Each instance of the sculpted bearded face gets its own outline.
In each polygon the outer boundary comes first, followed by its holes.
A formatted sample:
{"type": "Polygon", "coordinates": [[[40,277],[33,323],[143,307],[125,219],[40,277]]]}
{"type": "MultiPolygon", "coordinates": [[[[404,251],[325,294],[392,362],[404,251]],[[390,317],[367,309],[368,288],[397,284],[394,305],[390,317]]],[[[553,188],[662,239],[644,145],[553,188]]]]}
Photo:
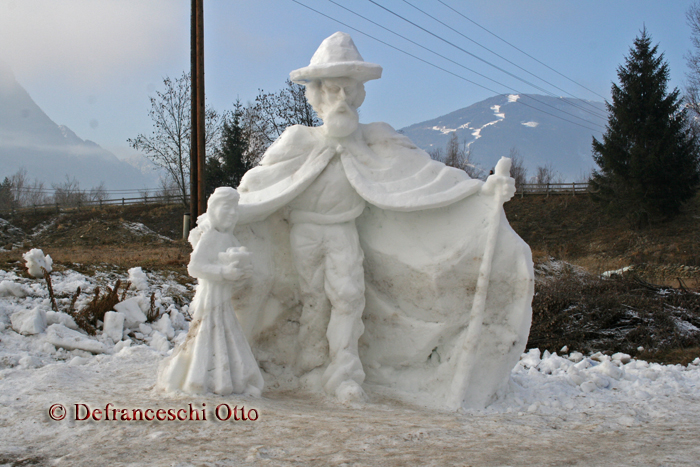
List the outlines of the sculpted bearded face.
{"type": "Polygon", "coordinates": [[[326,78],[308,83],[306,87],[306,93],[307,99],[324,123],[324,128],[329,136],[340,138],[348,136],[358,128],[359,122],[359,115],[357,110],[365,99],[365,92],[363,83],[348,77],[340,78],[326,78]]]}

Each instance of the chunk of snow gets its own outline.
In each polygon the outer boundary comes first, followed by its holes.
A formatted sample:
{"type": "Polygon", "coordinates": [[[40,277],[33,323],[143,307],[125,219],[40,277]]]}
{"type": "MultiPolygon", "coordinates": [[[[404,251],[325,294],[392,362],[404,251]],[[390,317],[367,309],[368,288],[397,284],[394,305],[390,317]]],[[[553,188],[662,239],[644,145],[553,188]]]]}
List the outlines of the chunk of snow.
{"type": "Polygon", "coordinates": [[[587,393],[591,392],[597,389],[597,385],[592,381],[584,381],[580,386],[581,390],[587,393]]]}
{"type": "Polygon", "coordinates": [[[164,314],[159,320],[152,324],[153,329],[158,331],[165,335],[168,339],[172,339],[175,335],[175,331],[172,325],[170,317],[168,314],[164,314]]]}
{"type": "Polygon", "coordinates": [[[115,311],[123,313],[125,317],[125,327],[137,329],[141,323],[145,323],[147,319],[139,304],[139,300],[137,297],[133,297],[118,303],[114,307],[115,311]]]}
{"type": "Polygon", "coordinates": [[[511,94],[507,96],[508,102],[509,103],[516,102],[520,97],[520,95],[515,94],[511,94]]]}
{"type": "Polygon", "coordinates": [[[604,361],[599,365],[595,366],[591,371],[597,372],[614,379],[619,380],[623,377],[624,373],[622,369],[621,369],[610,361],[604,361]]]}
{"type": "Polygon", "coordinates": [[[577,363],[583,360],[584,357],[582,353],[578,352],[573,352],[569,354],[568,359],[571,361],[575,363],[577,363]]]}
{"type": "Polygon", "coordinates": [[[47,311],[46,314],[47,326],[54,324],[61,324],[71,329],[78,330],[78,327],[73,317],[63,312],[47,311]]]}
{"type": "Polygon", "coordinates": [[[12,314],[11,319],[12,328],[17,332],[21,334],[28,335],[38,334],[44,331],[47,326],[47,321],[46,312],[37,307],[31,310],[22,310],[12,314]]]}
{"type": "MultiPolygon", "coordinates": [[[[173,340],[173,344],[175,345],[179,345],[185,341],[188,333],[188,331],[182,330],[177,333],[173,340]]],[[[696,359],[699,361],[698,365],[700,365],[700,359],[696,359]]]]}
{"type": "Polygon", "coordinates": [[[141,323],[139,326],[139,330],[144,336],[148,336],[153,332],[153,328],[149,325],[144,323],[141,323]]]}
{"type": "Polygon", "coordinates": [[[31,290],[24,286],[15,282],[4,280],[0,282],[0,296],[14,296],[19,298],[23,298],[31,294],[31,290]]]}
{"type": "MultiPolygon", "coordinates": [[[[185,330],[189,327],[184,315],[177,310],[174,309],[170,311],[170,319],[172,327],[176,330],[185,330]]],[[[182,309],[184,310],[187,305],[182,309]]]]}
{"type": "Polygon", "coordinates": [[[625,272],[632,270],[634,268],[631,266],[627,266],[620,269],[602,272],[601,276],[607,278],[611,277],[613,275],[621,275],[625,272]]]}
{"type": "Polygon", "coordinates": [[[40,366],[41,366],[41,362],[38,358],[33,356],[27,355],[19,360],[19,365],[24,368],[36,368],[40,366]]]}
{"type": "Polygon", "coordinates": [[[148,280],[146,274],[143,272],[141,267],[135,267],[128,270],[129,280],[131,284],[136,290],[143,291],[148,289],[148,280]]]}
{"type": "Polygon", "coordinates": [[[103,344],[77,331],[72,330],[61,324],[53,324],[47,328],[47,341],[55,346],[70,350],[81,350],[93,353],[103,353],[107,350],[103,344]]]}
{"type": "Polygon", "coordinates": [[[528,122],[521,122],[521,125],[532,128],[536,128],[539,124],[538,122],[530,121],[528,122]]]}
{"type": "Polygon", "coordinates": [[[103,332],[115,343],[120,342],[122,339],[125,319],[124,313],[111,311],[106,312],[104,317],[103,332]]]}
{"type": "Polygon", "coordinates": [[[153,348],[161,352],[167,352],[170,348],[170,343],[165,335],[158,331],[154,331],[149,345],[153,348]]]}
{"type": "Polygon", "coordinates": [[[131,339],[127,339],[119,342],[115,345],[113,350],[115,354],[120,352],[124,349],[129,348],[132,342],[131,339]]]}
{"type": "Polygon", "coordinates": [[[532,368],[537,367],[541,361],[541,355],[540,350],[536,348],[537,349],[530,349],[527,354],[524,354],[521,358],[520,363],[526,368],[532,368]]]}
{"type": "Polygon", "coordinates": [[[613,354],[611,357],[613,361],[619,362],[622,364],[626,364],[630,362],[631,360],[631,356],[625,353],[618,352],[618,353],[613,354]]]}
{"type": "Polygon", "coordinates": [[[26,267],[30,275],[36,278],[41,278],[43,275],[42,267],[48,272],[52,272],[52,258],[48,255],[44,256],[42,249],[33,249],[23,255],[23,257],[26,262],[26,267]]]}
{"type": "Polygon", "coordinates": [[[79,366],[87,364],[90,360],[89,358],[78,356],[76,356],[72,358],[68,364],[71,366],[79,366]]]}

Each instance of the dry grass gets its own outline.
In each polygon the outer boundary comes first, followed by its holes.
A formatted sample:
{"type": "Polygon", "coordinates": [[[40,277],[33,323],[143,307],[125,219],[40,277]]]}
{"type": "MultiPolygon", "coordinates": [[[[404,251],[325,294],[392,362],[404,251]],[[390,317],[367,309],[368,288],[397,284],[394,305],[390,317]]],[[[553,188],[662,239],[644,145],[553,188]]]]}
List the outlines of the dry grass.
{"type": "Polygon", "coordinates": [[[514,229],[531,247],[536,255],[550,256],[582,266],[594,274],[630,265],[649,264],[653,265],[672,264],[700,266],[700,195],[683,208],[682,214],[667,222],[654,224],[644,229],[634,229],[623,219],[614,217],[605,212],[587,196],[542,196],[516,197],[504,205],[510,223],[514,229]]]}
{"type": "Polygon", "coordinates": [[[700,355],[697,350],[700,346],[700,331],[681,331],[682,324],[687,322],[689,329],[700,328],[700,292],[654,286],[631,275],[617,276],[606,278],[568,271],[558,277],[538,281],[533,302],[533,319],[528,346],[558,352],[563,346],[585,353],[600,351],[624,352],[637,357],[650,356],[663,359],[667,363],[679,363],[691,361],[700,355]]]}
{"type": "MultiPolygon", "coordinates": [[[[44,253],[50,255],[54,262],[54,269],[59,270],[67,267],[89,275],[93,274],[95,266],[106,264],[116,266],[122,269],[127,269],[137,265],[144,268],[173,270],[186,274],[186,268],[191,250],[189,244],[180,243],[172,245],[131,245],[113,246],[99,245],[88,248],[82,247],[47,247],[43,248],[44,253]]],[[[0,252],[0,268],[6,269],[19,263],[23,264],[22,254],[26,252],[26,248],[5,252],[0,252]]]]}

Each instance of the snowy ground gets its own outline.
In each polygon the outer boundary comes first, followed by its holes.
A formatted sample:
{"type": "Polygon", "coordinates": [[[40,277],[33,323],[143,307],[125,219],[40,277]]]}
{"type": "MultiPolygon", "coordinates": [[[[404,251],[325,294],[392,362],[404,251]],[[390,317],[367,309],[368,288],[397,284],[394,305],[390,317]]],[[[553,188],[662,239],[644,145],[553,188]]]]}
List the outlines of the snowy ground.
{"type": "MultiPolygon", "coordinates": [[[[156,291],[158,307],[169,312],[174,332],[168,340],[164,326],[158,330],[142,328],[129,345],[116,344],[102,334],[87,339],[102,343],[105,352],[97,354],[57,347],[48,331],[25,336],[13,331],[10,316],[21,310],[51,309],[44,281],[24,278],[17,273],[0,271],[0,465],[206,465],[211,466],[258,465],[436,465],[510,466],[541,465],[627,465],[644,466],[699,465],[700,453],[700,358],[688,366],[663,366],[616,356],[568,354],[563,357],[531,349],[513,370],[508,394],[484,411],[450,413],[406,405],[385,395],[380,388],[366,387],[371,401],[363,406],[344,407],[320,395],[279,389],[266,391],[262,400],[233,397],[164,396],[153,390],[157,365],[184,333],[180,306],[173,297],[186,295],[187,288],[168,277],[148,273],[148,287],[133,293],[145,297],[156,291]],[[207,420],[128,421],[124,420],[80,420],[75,420],[75,404],[84,404],[92,410],[109,408],[143,410],[174,409],[173,414],[189,418],[189,403],[200,413],[205,408],[207,420]],[[215,407],[225,417],[226,406],[244,408],[257,421],[217,421],[215,407]],[[67,418],[57,421],[50,419],[50,408],[57,403],[66,408],[67,418]]],[[[88,293],[97,283],[114,283],[115,277],[106,272],[90,278],[73,271],[53,272],[54,289],[58,295],[72,293],[78,285],[88,293]]],[[[61,316],[48,313],[48,324],[66,322],[61,316]]],[[[67,308],[68,299],[59,300],[59,308],[67,308]]],[[[61,409],[53,409],[54,417],[62,415],[61,409]]]]}

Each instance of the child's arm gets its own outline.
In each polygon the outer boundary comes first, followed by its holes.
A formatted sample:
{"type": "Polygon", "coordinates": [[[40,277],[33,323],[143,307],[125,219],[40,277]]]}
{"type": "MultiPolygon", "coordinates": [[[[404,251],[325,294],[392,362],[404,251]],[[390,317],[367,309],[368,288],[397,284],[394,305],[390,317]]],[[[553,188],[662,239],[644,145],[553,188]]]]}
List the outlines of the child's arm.
{"type": "Polygon", "coordinates": [[[212,252],[211,249],[216,247],[216,240],[212,232],[205,232],[197,243],[191,255],[190,261],[188,265],[188,272],[190,276],[205,280],[216,281],[222,281],[227,280],[224,276],[223,266],[217,262],[217,251],[212,252]]]}

